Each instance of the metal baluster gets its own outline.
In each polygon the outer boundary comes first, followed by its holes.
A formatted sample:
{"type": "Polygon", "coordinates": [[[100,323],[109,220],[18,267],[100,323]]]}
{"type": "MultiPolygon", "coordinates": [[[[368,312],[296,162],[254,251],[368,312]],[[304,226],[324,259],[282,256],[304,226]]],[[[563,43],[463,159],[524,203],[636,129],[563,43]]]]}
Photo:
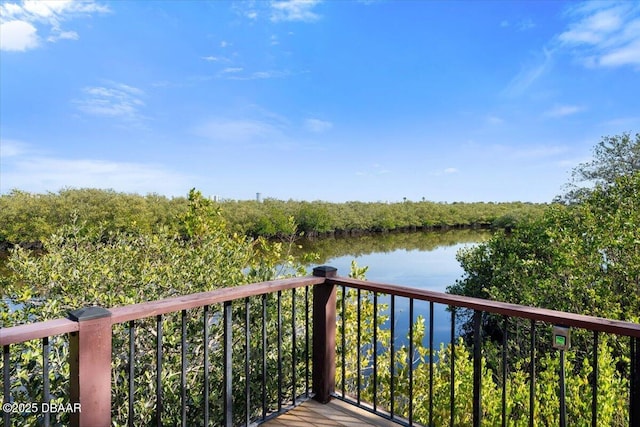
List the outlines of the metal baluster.
{"type": "Polygon", "coordinates": [[[503,326],[504,332],[503,332],[502,355],[502,420],[502,427],[506,427],[507,423],[507,418],[506,393],[508,371],[507,364],[508,337],[508,317],[503,315],[503,326]]]}
{"type": "Polygon", "coordinates": [[[247,296],[245,299],[245,425],[249,427],[250,419],[250,301],[247,296]]]}
{"type": "Polygon", "coordinates": [[[413,334],[414,312],[414,299],[410,297],[409,302],[409,406],[408,421],[410,426],[414,425],[413,424],[413,359],[414,347],[413,334]]]}
{"type": "Polygon", "coordinates": [[[346,286],[342,285],[341,317],[342,329],[341,343],[342,347],[342,397],[345,398],[346,386],[345,381],[346,383],[346,350],[346,321],[345,317],[346,307],[346,286]]]}
{"type": "Polygon", "coordinates": [[[309,363],[309,307],[309,286],[306,286],[305,289],[305,397],[308,398],[309,396],[309,378],[310,374],[309,363]]]}
{"type": "Polygon", "coordinates": [[[186,381],[187,359],[187,344],[186,339],[187,331],[186,324],[187,314],[186,310],[182,310],[181,313],[181,423],[182,427],[186,427],[186,381]]]}
{"type": "Polygon", "coordinates": [[[132,427],[134,424],[134,405],[135,383],[135,321],[131,320],[129,323],[129,361],[128,372],[129,382],[128,411],[128,426],[132,427]]]}
{"type": "Polygon", "coordinates": [[[232,362],[232,305],[231,301],[225,301],[223,308],[223,351],[224,355],[223,362],[223,382],[224,386],[223,401],[224,425],[227,427],[232,427],[233,423],[233,415],[232,362]]]}
{"type": "Polygon", "coordinates": [[[373,411],[375,412],[377,409],[377,321],[378,301],[377,294],[375,291],[373,294],[373,411]]]}
{"type": "Polygon", "coordinates": [[[205,305],[203,308],[203,324],[204,328],[203,333],[203,341],[204,375],[204,390],[203,394],[204,414],[204,426],[209,427],[209,306],[205,305]]]}
{"type": "MultiPolygon", "coordinates": [[[[10,374],[10,345],[3,345],[3,392],[4,396],[3,403],[11,403],[10,386],[11,381],[10,374]]],[[[3,411],[3,424],[6,426],[10,426],[10,415],[8,411],[3,411]]]]}
{"type": "Polygon", "coordinates": [[[451,307],[451,335],[450,339],[451,345],[450,375],[450,426],[453,427],[454,425],[455,411],[455,307],[451,307]]]}
{"type": "Polygon", "coordinates": [[[390,380],[390,416],[392,420],[394,418],[395,396],[395,328],[395,295],[391,295],[390,312],[390,380]]]}
{"type": "Polygon", "coordinates": [[[536,322],[532,318],[531,323],[530,353],[530,385],[529,420],[529,426],[534,427],[535,403],[534,395],[535,391],[535,346],[536,322]]]}
{"type": "Polygon", "coordinates": [[[296,314],[295,289],[296,288],[291,289],[292,307],[292,317],[291,321],[292,335],[292,403],[295,407],[297,394],[296,393],[296,321],[295,323],[296,314]]]}
{"type": "Polygon", "coordinates": [[[262,419],[265,420],[267,411],[266,394],[267,362],[267,294],[263,294],[261,299],[262,303],[262,371],[262,419]]]}
{"type": "MultiPolygon", "coordinates": [[[[50,393],[49,366],[50,345],[48,336],[43,338],[42,337],[43,356],[43,403],[49,403],[51,398],[50,393]]],[[[50,427],[50,411],[46,411],[43,413],[44,417],[44,427],[50,427]]]]}
{"type": "Polygon", "coordinates": [[[162,315],[157,315],[156,320],[156,335],[157,333],[156,342],[156,426],[162,426],[162,404],[163,406],[162,397],[162,360],[163,356],[162,351],[162,315]]]}
{"type": "Polygon", "coordinates": [[[592,427],[598,427],[597,418],[598,389],[598,378],[599,374],[598,357],[599,338],[598,331],[594,331],[594,338],[593,347],[594,355],[593,360],[592,393],[592,427]]]}
{"type": "Polygon", "coordinates": [[[360,400],[361,376],[361,363],[360,359],[361,343],[361,289],[357,288],[357,333],[356,356],[357,360],[356,373],[357,374],[356,383],[357,387],[356,392],[357,402],[359,406],[361,402],[360,400]]]}
{"type": "Polygon", "coordinates": [[[433,301],[430,301],[429,306],[430,306],[429,323],[429,364],[430,362],[429,371],[429,425],[433,426],[433,366],[433,357],[434,325],[434,305],[433,301]]]}
{"type": "Polygon", "coordinates": [[[277,407],[279,413],[282,409],[282,324],[281,295],[281,291],[277,291],[277,296],[277,353],[278,389],[278,398],[277,407]]]}
{"type": "Polygon", "coordinates": [[[480,427],[482,412],[481,397],[482,381],[481,383],[482,375],[482,344],[481,329],[482,311],[475,310],[473,315],[474,335],[473,373],[473,427],[480,427]]]}
{"type": "Polygon", "coordinates": [[[630,337],[630,361],[631,365],[630,370],[630,389],[629,422],[630,427],[637,427],[640,423],[640,338],[636,337],[630,337]]]}

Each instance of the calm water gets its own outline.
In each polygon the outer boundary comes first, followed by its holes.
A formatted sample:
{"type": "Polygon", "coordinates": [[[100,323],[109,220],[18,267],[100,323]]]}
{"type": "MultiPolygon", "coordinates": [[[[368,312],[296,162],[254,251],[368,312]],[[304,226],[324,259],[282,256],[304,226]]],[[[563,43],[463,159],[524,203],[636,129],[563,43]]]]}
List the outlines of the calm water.
{"type": "MultiPolygon", "coordinates": [[[[455,256],[460,249],[475,245],[491,236],[488,232],[468,230],[454,230],[442,233],[431,232],[342,238],[325,240],[305,245],[305,251],[316,251],[321,253],[320,264],[330,265],[338,269],[338,274],[344,276],[349,274],[351,262],[355,259],[359,267],[368,266],[366,278],[371,281],[395,284],[442,292],[462,277],[463,271],[455,256]],[[335,249],[333,255],[330,248],[335,249]]],[[[451,332],[451,316],[444,305],[434,304],[434,347],[438,348],[441,343],[449,343],[451,332]]],[[[396,345],[406,344],[409,320],[409,301],[404,298],[396,298],[396,345]]],[[[429,302],[414,301],[414,318],[421,314],[427,322],[429,317],[429,302]]],[[[425,322],[426,333],[423,344],[428,347],[428,324],[425,322]]],[[[389,303],[389,297],[379,299],[379,303],[389,303]]]]}

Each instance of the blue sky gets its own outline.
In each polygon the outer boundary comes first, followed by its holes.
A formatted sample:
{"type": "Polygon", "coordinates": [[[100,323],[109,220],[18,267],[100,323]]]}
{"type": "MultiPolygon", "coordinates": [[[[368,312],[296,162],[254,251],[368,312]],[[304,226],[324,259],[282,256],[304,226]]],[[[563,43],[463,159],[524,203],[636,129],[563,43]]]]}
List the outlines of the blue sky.
{"type": "Polygon", "coordinates": [[[256,193],[284,200],[373,201],[427,200],[440,201],[548,201],[561,192],[573,166],[590,158],[592,148],[603,136],[640,131],[640,2],[493,1],[264,1],[125,1],[103,2],[29,1],[0,3],[0,194],[16,189],[34,192],[56,191],[68,187],[110,188],[117,191],[184,196],[193,186],[207,195],[233,199],[253,199],[256,193]]]}

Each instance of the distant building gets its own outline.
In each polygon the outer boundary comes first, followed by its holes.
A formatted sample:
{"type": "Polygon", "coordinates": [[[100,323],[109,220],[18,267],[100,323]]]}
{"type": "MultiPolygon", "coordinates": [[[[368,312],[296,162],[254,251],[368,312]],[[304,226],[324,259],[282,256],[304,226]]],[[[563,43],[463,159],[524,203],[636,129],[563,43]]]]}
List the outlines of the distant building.
{"type": "Polygon", "coordinates": [[[262,196],[260,192],[257,192],[256,195],[256,201],[259,203],[263,202],[262,201],[262,196]]]}

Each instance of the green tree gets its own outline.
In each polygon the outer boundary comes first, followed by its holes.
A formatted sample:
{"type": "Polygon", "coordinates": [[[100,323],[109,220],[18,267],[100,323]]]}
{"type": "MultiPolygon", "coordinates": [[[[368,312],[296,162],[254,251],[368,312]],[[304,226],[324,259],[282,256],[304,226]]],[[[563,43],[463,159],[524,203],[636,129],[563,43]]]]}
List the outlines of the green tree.
{"type": "Polygon", "coordinates": [[[640,170],[640,133],[635,133],[635,140],[628,132],[621,135],[603,137],[593,150],[593,160],[580,164],[573,169],[571,181],[566,186],[566,192],[563,196],[559,196],[556,200],[574,203],[586,197],[595,185],[606,188],[614,183],[616,179],[621,176],[631,175],[640,170]]]}

